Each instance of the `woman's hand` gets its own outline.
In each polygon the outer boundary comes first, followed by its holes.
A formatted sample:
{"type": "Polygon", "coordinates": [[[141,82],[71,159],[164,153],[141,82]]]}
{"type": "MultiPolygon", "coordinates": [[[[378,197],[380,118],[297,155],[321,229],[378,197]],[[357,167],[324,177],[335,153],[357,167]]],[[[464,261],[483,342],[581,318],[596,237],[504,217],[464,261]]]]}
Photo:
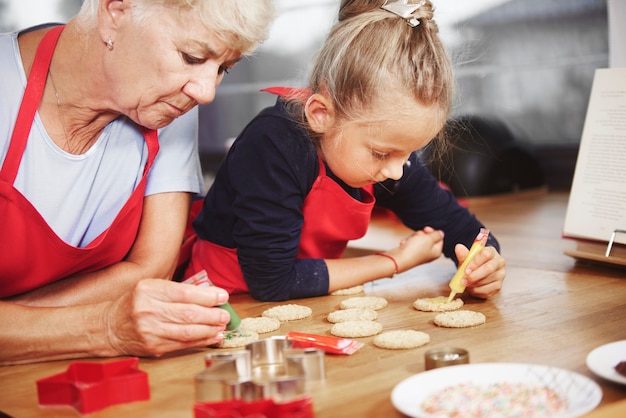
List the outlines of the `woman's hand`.
{"type": "Polygon", "coordinates": [[[230,319],[226,311],[215,306],[225,303],[228,299],[228,292],[216,287],[202,287],[156,279],[146,279],[137,283],[133,291],[112,303],[105,314],[108,342],[116,355],[123,354],[142,356],[159,356],[169,352],[195,347],[204,347],[217,343],[223,339],[222,333],[230,319]]]}
{"type": "Polygon", "coordinates": [[[410,269],[418,265],[432,261],[440,257],[442,254],[444,239],[444,235],[442,231],[433,229],[432,227],[425,227],[423,230],[417,231],[407,237],[401,241],[399,246],[386,252],[395,259],[398,265],[398,272],[402,272],[410,269]]]}
{"type": "MultiPolygon", "coordinates": [[[[468,265],[462,282],[473,296],[481,298],[488,298],[494,295],[500,291],[506,274],[505,267],[506,263],[504,258],[491,246],[487,246],[475,256],[473,260],[468,265]]],[[[459,265],[464,261],[470,250],[462,244],[455,245],[455,252],[459,261],[459,265]]]]}

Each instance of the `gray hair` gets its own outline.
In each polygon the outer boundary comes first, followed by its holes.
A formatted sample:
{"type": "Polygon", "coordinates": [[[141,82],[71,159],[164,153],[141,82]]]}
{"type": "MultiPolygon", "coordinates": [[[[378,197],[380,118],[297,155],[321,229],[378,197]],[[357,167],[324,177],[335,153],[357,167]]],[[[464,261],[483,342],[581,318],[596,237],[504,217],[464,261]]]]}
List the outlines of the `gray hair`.
{"type": "MultiPolygon", "coordinates": [[[[270,25],[276,15],[271,0],[134,0],[136,6],[135,13],[138,19],[142,18],[150,7],[158,5],[176,9],[192,9],[197,11],[200,18],[206,27],[231,48],[245,54],[250,54],[262,42],[267,39],[270,25]]],[[[77,23],[85,30],[91,29],[96,25],[99,5],[100,0],[85,0],[77,16],[77,23]]]]}

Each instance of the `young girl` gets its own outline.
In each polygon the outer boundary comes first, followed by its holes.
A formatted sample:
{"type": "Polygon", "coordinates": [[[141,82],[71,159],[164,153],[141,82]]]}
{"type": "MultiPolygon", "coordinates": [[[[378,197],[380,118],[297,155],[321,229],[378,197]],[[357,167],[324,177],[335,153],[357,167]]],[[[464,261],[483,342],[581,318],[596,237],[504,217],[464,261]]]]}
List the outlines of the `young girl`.
{"type": "MultiPolygon", "coordinates": [[[[307,90],[283,89],[275,106],[264,110],[251,121],[236,140],[218,171],[201,212],[193,223],[198,236],[185,277],[205,268],[214,284],[232,293],[247,292],[259,300],[274,301],[317,296],[402,272],[437,258],[443,253],[458,263],[463,261],[482,224],[455,200],[452,194],[442,189],[415,154],[437,136],[444,126],[451,104],[453,82],[450,62],[439,39],[430,0],[407,6],[404,1],[374,2],[370,0],[344,0],[340,8],[339,21],[332,29],[314,65],[307,90]],[[341,258],[347,242],[365,235],[374,205],[390,209],[415,232],[386,253],[350,258],[341,258]]],[[[489,297],[500,290],[505,274],[505,261],[499,254],[497,241],[492,236],[486,247],[468,266],[464,280],[469,292],[478,297],[489,297]]]]}

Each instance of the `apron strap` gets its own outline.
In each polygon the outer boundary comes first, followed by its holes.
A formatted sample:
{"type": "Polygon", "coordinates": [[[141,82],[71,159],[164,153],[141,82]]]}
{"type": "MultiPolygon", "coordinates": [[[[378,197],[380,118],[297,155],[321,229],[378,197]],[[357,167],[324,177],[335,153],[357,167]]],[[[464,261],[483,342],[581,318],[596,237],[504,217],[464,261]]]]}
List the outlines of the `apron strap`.
{"type": "Polygon", "coordinates": [[[289,100],[295,98],[302,100],[303,102],[311,96],[312,92],[309,88],[297,88],[282,86],[274,86],[262,89],[259,91],[265,92],[276,95],[284,99],[289,100]]]}
{"type": "Polygon", "coordinates": [[[4,181],[10,184],[14,182],[31,129],[35,114],[39,106],[43,93],[48,74],[49,68],[56,44],[64,26],[57,26],[52,29],[44,36],[37,49],[34,61],[32,66],[16,121],[10,144],[0,174],[0,181],[4,181]]]}
{"type": "Polygon", "coordinates": [[[147,144],[148,152],[148,158],[144,167],[144,172],[143,170],[144,177],[148,172],[152,166],[158,152],[159,151],[158,132],[157,130],[152,130],[142,127],[143,136],[147,144]]]}

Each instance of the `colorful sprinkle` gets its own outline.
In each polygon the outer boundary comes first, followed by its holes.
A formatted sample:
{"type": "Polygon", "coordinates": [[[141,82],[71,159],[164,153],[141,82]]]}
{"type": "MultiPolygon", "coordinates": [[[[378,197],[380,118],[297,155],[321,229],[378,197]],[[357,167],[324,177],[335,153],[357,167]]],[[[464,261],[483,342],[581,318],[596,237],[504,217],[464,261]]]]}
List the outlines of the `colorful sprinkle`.
{"type": "Polygon", "coordinates": [[[543,385],[523,383],[500,383],[485,385],[479,385],[468,382],[444,388],[427,398],[421,405],[422,410],[428,414],[439,415],[454,418],[474,418],[495,417],[508,418],[527,417],[531,416],[535,418],[552,417],[556,414],[566,411],[567,403],[557,392],[543,385]]]}

